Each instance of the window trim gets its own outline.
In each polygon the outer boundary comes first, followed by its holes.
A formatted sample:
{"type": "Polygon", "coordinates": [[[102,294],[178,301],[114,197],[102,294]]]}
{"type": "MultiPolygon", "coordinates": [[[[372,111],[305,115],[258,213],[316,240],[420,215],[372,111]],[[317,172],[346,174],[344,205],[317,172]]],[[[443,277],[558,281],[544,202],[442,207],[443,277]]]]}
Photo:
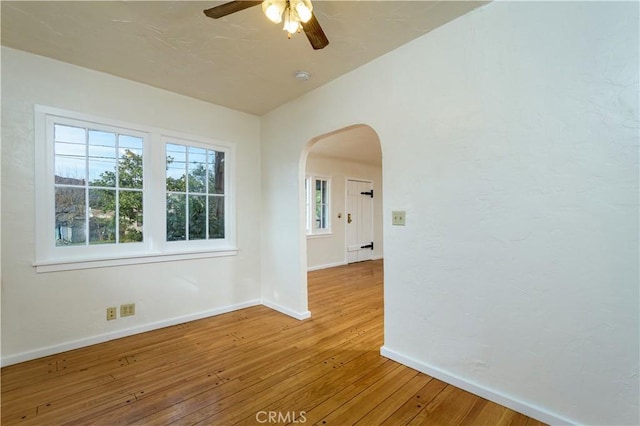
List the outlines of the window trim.
{"type": "Polygon", "coordinates": [[[34,182],[35,202],[35,258],[33,265],[38,273],[112,266],[127,265],[237,255],[236,236],[235,145],[227,142],[101,117],[40,105],[34,105],[35,164],[34,182]],[[52,122],[71,123],[75,121],[83,127],[89,125],[104,129],[115,128],[132,132],[137,135],[145,135],[143,139],[143,215],[144,242],[94,246],[56,247],[51,226],[55,222],[54,157],[52,122]],[[198,144],[208,148],[225,151],[225,238],[216,240],[191,241],[184,245],[167,245],[166,237],[165,174],[165,142],[168,138],[183,141],[187,144],[198,144]],[[157,216],[146,212],[161,211],[157,216]],[[151,182],[160,182],[155,185],[151,182]]]}
{"type": "Polygon", "coordinates": [[[332,206],[331,189],[332,184],[331,177],[316,175],[307,175],[305,179],[306,191],[305,195],[306,217],[306,232],[308,238],[313,238],[332,235],[331,206],[332,206]],[[316,203],[314,194],[316,183],[319,180],[326,181],[327,185],[327,217],[326,215],[327,224],[326,228],[317,228],[315,222],[315,215],[316,203]]]}

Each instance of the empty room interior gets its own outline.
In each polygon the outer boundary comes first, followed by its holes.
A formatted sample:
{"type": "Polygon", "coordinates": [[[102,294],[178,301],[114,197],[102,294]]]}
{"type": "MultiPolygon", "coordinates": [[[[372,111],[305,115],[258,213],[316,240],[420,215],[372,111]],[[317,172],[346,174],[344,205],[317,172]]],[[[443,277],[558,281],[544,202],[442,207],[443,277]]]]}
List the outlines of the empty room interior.
{"type": "Polygon", "coordinates": [[[1,421],[3,425],[122,424],[152,425],[309,424],[640,425],[639,143],[640,7],[639,1],[371,1],[267,0],[263,1],[1,1],[1,324],[1,421]]]}

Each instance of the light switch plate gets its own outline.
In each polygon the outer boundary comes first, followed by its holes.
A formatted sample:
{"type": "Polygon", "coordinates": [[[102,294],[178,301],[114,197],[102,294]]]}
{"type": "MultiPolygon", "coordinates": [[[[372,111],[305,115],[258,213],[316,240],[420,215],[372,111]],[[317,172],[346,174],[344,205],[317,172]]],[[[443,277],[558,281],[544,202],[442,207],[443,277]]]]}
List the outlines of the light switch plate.
{"type": "Polygon", "coordinates": [[[399,226],[405,226],[405,218],[406,212],[404,211],[393,211],[392,214],[392,225],[399,226]]]}

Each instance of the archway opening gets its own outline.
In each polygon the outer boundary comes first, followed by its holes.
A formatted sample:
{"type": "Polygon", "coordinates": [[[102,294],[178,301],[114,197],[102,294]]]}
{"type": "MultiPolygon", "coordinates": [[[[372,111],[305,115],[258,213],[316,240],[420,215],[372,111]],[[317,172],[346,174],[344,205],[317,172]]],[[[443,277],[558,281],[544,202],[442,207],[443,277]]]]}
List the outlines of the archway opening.
{"type": "Polygon", "coordinates": [[[301,270],[305,276],[304,283],[304,298],[308,297],[306,275],[308,271],[330,268],[360,261],[382,259],[384,254],[383,247],[383,172],[382,149],[379,137],[373,128],[364,124],[357,124],[315,137],[307,143],[301,155],[299,171],[300,229],[302,256],[301,270]]]}

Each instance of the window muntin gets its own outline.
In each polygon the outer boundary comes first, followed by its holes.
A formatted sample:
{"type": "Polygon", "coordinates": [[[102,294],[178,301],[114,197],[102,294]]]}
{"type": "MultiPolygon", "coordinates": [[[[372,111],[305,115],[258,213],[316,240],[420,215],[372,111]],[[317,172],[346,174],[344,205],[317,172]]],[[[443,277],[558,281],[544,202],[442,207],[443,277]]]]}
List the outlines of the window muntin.
{"type": "Polygon", "coordinates": [[[55,123],[53,127],[54,161],[55,220],[54,230],[56,247],[143,242],[143,141],[141,137],[129,135],[118,130],[111,131],[95,130],[90,126],[81,127],[55,123]]]}

